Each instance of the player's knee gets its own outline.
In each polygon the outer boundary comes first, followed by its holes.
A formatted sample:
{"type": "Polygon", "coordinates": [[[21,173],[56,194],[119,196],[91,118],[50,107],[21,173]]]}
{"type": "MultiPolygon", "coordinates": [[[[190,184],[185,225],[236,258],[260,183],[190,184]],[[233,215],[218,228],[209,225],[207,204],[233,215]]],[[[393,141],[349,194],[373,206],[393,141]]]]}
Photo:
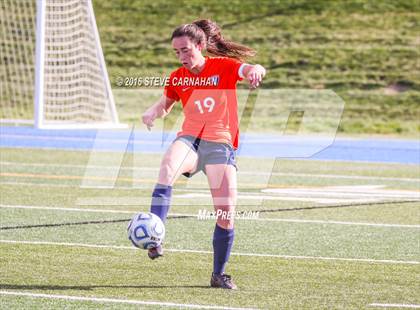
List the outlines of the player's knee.
{"type": "Polygon", "coordinates": [[[175,181],[176,170],[168,163],[164,162],[162,162],[162,163],[159,174],[159,183],[169,185],[173,185],[173,184],[175,181]]]}

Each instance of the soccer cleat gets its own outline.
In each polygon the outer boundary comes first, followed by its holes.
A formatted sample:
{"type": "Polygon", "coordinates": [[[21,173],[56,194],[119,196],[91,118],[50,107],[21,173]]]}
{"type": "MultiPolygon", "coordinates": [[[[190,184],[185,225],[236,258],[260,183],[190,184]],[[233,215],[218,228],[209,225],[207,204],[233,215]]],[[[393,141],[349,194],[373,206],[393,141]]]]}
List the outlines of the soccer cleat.
{"type": "Polygon", "coordinates": [[[148,254],[149,258],[153,260],[161,256],[163,256],[163,250],[161,245],[159,245],[159,246],[148,249],[148,254]]]}
{"type": "Polygon", "coordinates": [[[230,289],[235,290],[237,289],[237,286],[233,283],[230,275],[224,274],[216,274],[212,273],[211,280],[210,285],[211,283],[211,287],[218,288],[230,289]]]}

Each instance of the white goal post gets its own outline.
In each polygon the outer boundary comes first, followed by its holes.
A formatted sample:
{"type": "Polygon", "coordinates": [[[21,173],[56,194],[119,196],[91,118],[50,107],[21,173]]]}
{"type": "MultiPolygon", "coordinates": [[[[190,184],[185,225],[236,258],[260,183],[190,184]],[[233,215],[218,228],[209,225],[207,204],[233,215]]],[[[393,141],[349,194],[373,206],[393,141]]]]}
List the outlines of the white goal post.
{"type": "Polygon", "coordinates": [[[92,4],[92,0],[2,0],[0,7],[1,30],[0,37],[0,76],[2,80],[0,104],[2,108],[1,118],[7,122],[19,122],[33,116],[33,124],[38,128],[125,128],[119,121],[101,46],[92,4]]]}

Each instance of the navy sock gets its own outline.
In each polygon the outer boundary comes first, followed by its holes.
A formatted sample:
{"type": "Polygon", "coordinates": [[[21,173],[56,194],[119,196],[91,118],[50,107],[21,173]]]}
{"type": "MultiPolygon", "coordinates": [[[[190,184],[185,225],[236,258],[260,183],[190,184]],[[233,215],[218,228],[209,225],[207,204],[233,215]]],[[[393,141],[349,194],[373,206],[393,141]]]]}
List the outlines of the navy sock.
{"type": "Polygon", "coordinates": [[[163,185],[158,183],[155,187],[152,195],[151,212],[151,213],[155,214],[160,217],[163,222],[165,223],[167,216],[167,214],[169,210],[172,192],[172,186],[167,185],[163,185]]]}
{"type": "Polygon", "coordinates": [[[213,242],[214,256],[214,267],[213,272],[216,274],[220,274],[224,273],[227,262],[228,262],[234,238],[234,229],[224,229],[220,227],[216,224],[214,232],[213,242]]]}

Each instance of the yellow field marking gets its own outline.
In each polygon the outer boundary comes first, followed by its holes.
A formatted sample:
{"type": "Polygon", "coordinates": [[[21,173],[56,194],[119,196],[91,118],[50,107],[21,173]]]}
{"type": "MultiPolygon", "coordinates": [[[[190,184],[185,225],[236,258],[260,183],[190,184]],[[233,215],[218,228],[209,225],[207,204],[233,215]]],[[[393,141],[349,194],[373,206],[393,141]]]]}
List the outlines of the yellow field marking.
{"type": "Polygon", "coordinates": [[[116,179],[107,177],[83,176],[75,175],[61,175],[41,174],[17,173],[3,172],[5,173],[0,173],[0,176],[13,177],[39,178],[46,179],[75,179],[79,180],[83,179],[96,180],[110,181],[109,180],[137,182],[143,182],[147,179],[141,180],[129,178],[120,178],[120,177],[116,179]]]}

